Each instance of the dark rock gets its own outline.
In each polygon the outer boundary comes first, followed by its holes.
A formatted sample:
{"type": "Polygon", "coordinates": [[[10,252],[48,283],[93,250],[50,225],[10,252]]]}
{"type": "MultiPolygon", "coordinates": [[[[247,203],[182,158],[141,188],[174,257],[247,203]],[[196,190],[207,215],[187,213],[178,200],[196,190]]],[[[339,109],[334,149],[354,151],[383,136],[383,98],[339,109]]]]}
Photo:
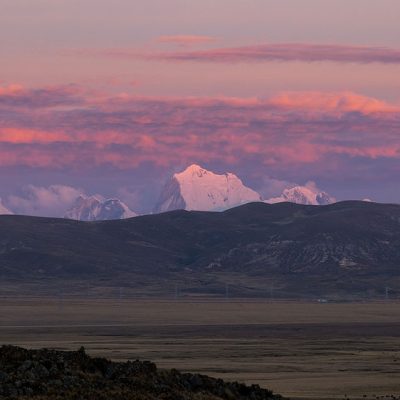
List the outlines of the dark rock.
{"type": "Polygon", "coordinates": [[[83,347],[75,352],[65,352],[49,350],[31,350],[10,346],[1,346],[0,351],[0,400],[26,398],[40,400],[74,399],[119,400],[153,400],[157,399],[170,400],[192,400],[196,399],[209,400],[223,399],[228,400],[276,400],[282,398],[256,385],[248,386],[235,382],[229,383],[200,374],[182,374],[176,370],[159,370],[154,363],[146,361],[112,362],[103,358],[93,358],[87,355],[83,347]]]}
{"type": "Polygon", "coordinates": [[[8,373],[7,375],[5,372],[0,371],[0,382],[4,382],[7,381],[8,377],[8,373]]]}

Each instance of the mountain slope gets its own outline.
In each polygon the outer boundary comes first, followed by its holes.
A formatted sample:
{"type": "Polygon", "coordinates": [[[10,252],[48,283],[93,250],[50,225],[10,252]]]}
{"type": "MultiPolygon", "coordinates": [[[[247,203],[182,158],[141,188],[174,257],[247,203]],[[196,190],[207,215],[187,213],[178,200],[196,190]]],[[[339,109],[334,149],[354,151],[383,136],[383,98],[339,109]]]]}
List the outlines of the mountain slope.
{"type": "Polygon", "coordinates": [[[180,173],[175,174],[165,186],[162,192],[154,211],[157,213],[179,209],[203,211],[222,211],[243,204],[256,201],[261,201],[260,195],[251,189],[243,185],[242,181],[235,175],[231,173],[227,173],[219,175],[205,169],[195,164],[193,164],[180,173]]]}
{"type": "Polygon", "coordinates": [[[127,205],[122,202],[118,199],[103,199],[98,196],[92,196],[88,197],[81,195],[77,199],[73,206],[65,213],[64,218],[82,221],[98,221],[120,219],[135,217],[137,214],[130,210],[127,205]]]}
{"type": "Polygon", "coordinates": [[[270,205],[261,202],[244,205],[221,213],[176,211],[124,220],[107,221],[94,224],[67,220],[11,216],[0,216],[0,274],[4,279],[13,278],[22,282],[37,279],[73,279],[106,280],[110,285],[123,283],[142,288],[147,285],[165,288],[173,282],[185,282],[196,290],[221,290],[228,279],[239,293],[266,293],[266,285],[273,281],[283,295],[290,297],[322,292],[367,293],[382,293],[386,284],[395,293],[400,287],[400,206],[361,202],[341,202],[326,206],[308,206],[286,203],[270,205]]]}

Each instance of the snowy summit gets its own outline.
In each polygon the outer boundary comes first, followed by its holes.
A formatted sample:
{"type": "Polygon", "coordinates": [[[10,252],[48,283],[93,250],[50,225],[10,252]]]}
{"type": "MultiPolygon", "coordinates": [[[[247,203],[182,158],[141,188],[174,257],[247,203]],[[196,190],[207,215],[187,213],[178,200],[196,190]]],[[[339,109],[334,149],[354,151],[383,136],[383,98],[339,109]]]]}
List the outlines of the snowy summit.
{"type": "Polygon", "coordinates": [[[87,197],[81,194],[77,199],[73,206],[68,210],[64,216],[64,218],[84,221],[93,221],[110,220],[130,218],[138,215],[130,210],[127,205],[118,199],[104,199],[100,196],[91,196],[87,197]]]}
{"type": "Polygon", "coordinates": [[[290,202],[299,204],[310,205],[325,205],[334,203],[336,199],[327,193],[318,189],[314,182],[308,182],[303,186],[295,186],[290,188],[286,188],[279,197],[272,198],[265,201],[268,203],[290,202]]]}
{"type": "Polygon", "coordinates": [[[222,211],[245,203],[261,201],[260,195],[253,190],[245,186],[237,176],[231,173],[217,174],[207,170],[196,164],[192,164],[182,172],[174,174],[165,186],[162,192],[154,211],[158,213],[168,211],[179,209],[203,211],[222,211]]]}

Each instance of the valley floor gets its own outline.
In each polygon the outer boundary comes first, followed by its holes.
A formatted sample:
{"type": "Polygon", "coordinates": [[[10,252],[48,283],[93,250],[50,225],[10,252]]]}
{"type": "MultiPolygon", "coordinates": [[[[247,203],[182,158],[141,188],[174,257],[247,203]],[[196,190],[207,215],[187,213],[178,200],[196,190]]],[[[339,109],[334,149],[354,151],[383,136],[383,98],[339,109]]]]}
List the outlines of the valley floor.
{"type": "Polygon", "coordinates": [[[278,302],[243,300],[146,300],[123,299],[117,300],[31,298],[27,299],[3,298],[0,302],[0,343],[39,348],[76,349],[83,345],[89,354],[106,356],[115,360],[146,359],[154,361],[160,368],[176,368],[183,371],[198,372],[225,379],[259,384],[285,396],[304,399],[367,398],[389,395],[400,396],[400,302],[344,303],[278,302]]]}

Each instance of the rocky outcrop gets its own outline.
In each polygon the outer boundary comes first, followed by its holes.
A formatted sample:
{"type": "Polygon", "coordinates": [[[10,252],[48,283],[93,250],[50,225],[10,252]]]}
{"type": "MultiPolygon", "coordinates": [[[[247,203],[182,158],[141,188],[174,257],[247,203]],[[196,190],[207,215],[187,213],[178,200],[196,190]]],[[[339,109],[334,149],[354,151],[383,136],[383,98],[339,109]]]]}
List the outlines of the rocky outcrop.
{"type": "Polygon", "coordinates": [[[29,350],[12,346],[2,346],[0,350],[0,399],[35,399],[39,400],[74,399],[118,400],[153,400],[157,399],[174,400],[216,400],[220,399],[257,400],[266,400],[281,399],[280,395],[274,395],[271,391],[261,388],[257,385],[248,386],[235,382],[226,384],[223,380],[197,374],[181,373],[175,370],[159,370],[154,363],[146,361],[113,362],[103,358],[93,358],[87,355],[83,348],[74,352],[57,351],[44,349],[40,350],[29,350]]]}

